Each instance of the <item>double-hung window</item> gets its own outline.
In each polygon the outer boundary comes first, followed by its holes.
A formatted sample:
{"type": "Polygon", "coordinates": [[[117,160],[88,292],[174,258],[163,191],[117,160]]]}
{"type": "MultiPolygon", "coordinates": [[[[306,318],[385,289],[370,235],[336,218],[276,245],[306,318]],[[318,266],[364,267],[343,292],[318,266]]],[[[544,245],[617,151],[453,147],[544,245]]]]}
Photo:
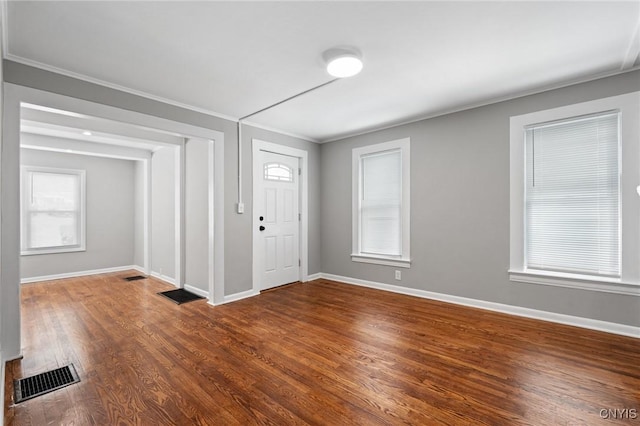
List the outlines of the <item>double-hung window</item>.
{"type": "Polygon", "coordinates": [[[511,257],[510,280],[640,295],[640,270],[637,259],[640,254],[640,227],[638,223],[640,201],[636,187],[640,182],[638,127],[639,93],[633,93],[511,118],[511,257]]]}
{"type": "Polygon", "coordinates": [[[410,267],[410,187],[409,183],[410,143],[409,138],[352,149],[353,183],[353,213],[352,260],[355,261],[403,267],[410,267]]]}
{"type": "Polygon", "coordinates": [[[21,226],[21,254],[28,255],[69,252],[85,250],[85,171],[24,166],[21,168],[22,176],[21,195],[22,201],[21,226]]]}
{"type": "Polygon", "coordinates": [[[526,129],[525,241],[526,265],[528,269],[566,272],[607,277],[620,277],[620,219],[619,128],[620,112],[612,111],[585,117],[577,117],[550,123],[532,125],[526,129]]]}

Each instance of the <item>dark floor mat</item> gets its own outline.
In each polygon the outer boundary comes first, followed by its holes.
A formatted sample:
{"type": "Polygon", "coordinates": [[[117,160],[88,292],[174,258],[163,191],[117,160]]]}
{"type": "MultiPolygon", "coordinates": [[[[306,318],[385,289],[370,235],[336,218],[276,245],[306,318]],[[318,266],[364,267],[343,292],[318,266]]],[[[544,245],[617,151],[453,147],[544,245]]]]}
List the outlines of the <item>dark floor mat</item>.
{"type": "Polygon", "coordinates": [[[201,299],[205,299],[204,298],[195,294],[190,292],[183,289],[175,289],[177,290],[172,290],[156,293],[167,298],[179,305],[180,304],[189,302],[201,299]]]}

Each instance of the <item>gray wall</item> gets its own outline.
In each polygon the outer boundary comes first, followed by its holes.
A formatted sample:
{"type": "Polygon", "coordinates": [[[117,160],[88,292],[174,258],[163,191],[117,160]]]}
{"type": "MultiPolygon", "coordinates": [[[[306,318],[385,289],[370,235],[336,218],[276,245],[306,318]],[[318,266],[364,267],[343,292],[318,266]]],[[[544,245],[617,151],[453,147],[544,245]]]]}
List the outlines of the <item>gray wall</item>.
{"type": "MultiPolygon", "coordinates": [[[[130,161],[27,149],[21,149],[21,164],[25,165],[86,170],[86,251],[77,252],[21,256],[21,278],[27,278],[116,267],[133,265],[133,248],[134,216],[132,206],[134,198],[133,184],[134,180],[134,162],[130,161]]],[[[22,142],[28,142],[31,135],[22,134],[22,142]]]]}
{"type": "Polygon", "coordinates": [[[321,246],[322,272],[458,296],[631,325],[640,326],[640,298],[606,293],[513,282],[508,280],[509,256],[509,117],[546,109],[640,90],[640,71],[546,92],[379,131],[321,145],[321,246]],[[402,282],[394,281],[394,267],[351,262],[351,148],[397,139],[411,137],[411,253],[413,260],[411,268],[402,272],[402,282]]]}
{"type": "MultiPolygon", "coordinates": [[[[4,60],[4,81],[220,131],[225,134],[225,295],[251,289],[251,138],[256,138],[309,151],[309,219],[309,273],[323,272],[393,284],[393,268],[352,263],[350,259],[351,211],[351,179],[350,170],[351,148],[408,136],[412,138],[412,253],[414,264],[410,270],[403,270],[402,286],[639,326],[640,298],[511,282],[507,278],[509,255],[509,116],[638,90],[640,86],[640,71],[556,90],[347,139],[319,146],[296,138],[245,126],[243,133],[243,189],[246,214],[236,215],[237,173],[236,123],[28,66],[4,60]]],[[[11,283],[2,283],[7,297],[13,298],[11,283]]]]}
{"type": "Polygon", "coordinates": [[[315,144],[296,138],[245,126],[243,133],[243,190],[247,213],[240,215],[235,213],[238,173],[237,126],[235,122],[171,105],[73,78],[10,61],[3,60],[4,81],[15,84],[111,106],[223,132],[225,136],[225,218],[225,296],[251,289],[252,283],[251,199],[251,138],[255,137],[271,142],[308,150],[310,166],[309,215],[309,274],[320,272],[320,222],[318,212],[320,191],[319,180],[319,156],[320,148],[315,144]]]}
{"type": "Polygon", "coordinates": [[[186,154],[185,197],[185,214],[187,219],[185,226],[185,284],[207,292],[209,291],[208,283],[209,269],[209,235],[207,231],[209,227],[209,187],[208,183],[209,177],[209,144],[206,140],[189,139],[185,147],[186,154]]]}
{"type": "Polygon", "coordinates": [[[171,280],[175,279],[175,211],[176,207],[175,176],[175,149],[170,147],[166,148],[163,147],[153,153],[151,163],[151,272],[171,280]]]}

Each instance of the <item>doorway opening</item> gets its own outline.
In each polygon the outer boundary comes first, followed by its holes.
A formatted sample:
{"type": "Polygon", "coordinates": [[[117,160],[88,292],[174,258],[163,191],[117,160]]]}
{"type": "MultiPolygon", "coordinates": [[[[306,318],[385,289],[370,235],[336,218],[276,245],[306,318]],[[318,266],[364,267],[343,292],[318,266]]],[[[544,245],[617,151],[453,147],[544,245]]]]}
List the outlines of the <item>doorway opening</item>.
{"type": "Polygon", "coordinates": [[[147,275],[154,275],[175,285],[176,260],[173,237],[166,243],[152,225],[156,221],[165,229],[176,229],[176,214],[164,214],[167,203],[175,211],[180,199],[175,191],[176,167],[182,138],[150,129],[141,129],[129,124],[82,115],[23,102],[20,108],[21,238],[20,283],[26,283],[130,269],[136,269],[147,275]],[[69,189],[73,174],[81,174],[83,184],[69,189]]]}
{"type": "MultiPolygon", "coordinates": [[[[224,136],[222,132],[21,86],[5,84],[2,171],[3,202],[2,207],[3,220],[0,231],[3,237],[1,281],[6,284],[0,291],[4,306],[2,325],[5,342],[3,349],[5,359],[9,360],[21,357],[20,283],[21,279],[21,205],[20,164],[21,150],[28,150],[36,161],[42,160],[42,155],[114,161],[128,164],[128,174],[142,183],[126,190],[113,179],[114,186],[118,186],[121,192],[144,193],[130,196],[130,209],[137,202],[142,204],[136,216],[144,225],[136,227],[130,224],[132,246],[141,241],[135,249],[138,258],[123,266],[137,266],[146,274],[154,274],[155,264],[153,229],[153,176],[155,157],[165,153],[169,163],[173,164],[173,217],[174,231],[170,232],[173,249],[173,285],[186,288],[187,265],[185,260],[186,234],[185,199],[185,171],[187,152],[191,144],[205,146],[207,151],[205,177],[207,198],[203,199],[207,212],[207,229],[202,233],[205,239],[206,281],[201,292],[207,294],[210,304],[222,303],[224,299],[224,169],[224,136]],[[128,127],[129,133],[119,133],[111,127],[128,127]],[[47,122],[54,115],[57,122],[47,122]],[[95,136],[97,140],[85,140],[90,136],[95,136]],[[26,139],[21,134],[30,134],[26,139]]],[[[102,233],[110,233],[108,218],[97,219],[104,222],[102,233]]],[[[87,189],[100,181],[87,175],[87,189]]],[[[162,266],[162,275],[171,278],[162,266]]],[[[87,247],[95,240],[89,237],[87,247]]],[[[87,223],[96,219],[88,217],[87,223]]],[[[42,276],[35,273],[30,278],[42,276]]]]}

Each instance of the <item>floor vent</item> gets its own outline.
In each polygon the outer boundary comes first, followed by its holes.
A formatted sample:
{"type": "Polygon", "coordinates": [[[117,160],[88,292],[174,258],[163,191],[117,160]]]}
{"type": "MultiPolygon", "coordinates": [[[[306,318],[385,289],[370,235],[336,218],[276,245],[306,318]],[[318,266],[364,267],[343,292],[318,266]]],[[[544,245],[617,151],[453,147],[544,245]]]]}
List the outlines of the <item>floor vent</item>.
{"type": "Polygon", "coordinates": [[[145,279],[148,277],[140,275],[136,275],[136,276],[125,277],[124,279],[127,281],[132,281],[145,279]]]}
{"type": "Polygon", "coordinates": [[[14,402],[19,403],[56,390],[80,381],[74,366],[71,363],[70,365],[43,373],[14,381],[14,402]]]}

